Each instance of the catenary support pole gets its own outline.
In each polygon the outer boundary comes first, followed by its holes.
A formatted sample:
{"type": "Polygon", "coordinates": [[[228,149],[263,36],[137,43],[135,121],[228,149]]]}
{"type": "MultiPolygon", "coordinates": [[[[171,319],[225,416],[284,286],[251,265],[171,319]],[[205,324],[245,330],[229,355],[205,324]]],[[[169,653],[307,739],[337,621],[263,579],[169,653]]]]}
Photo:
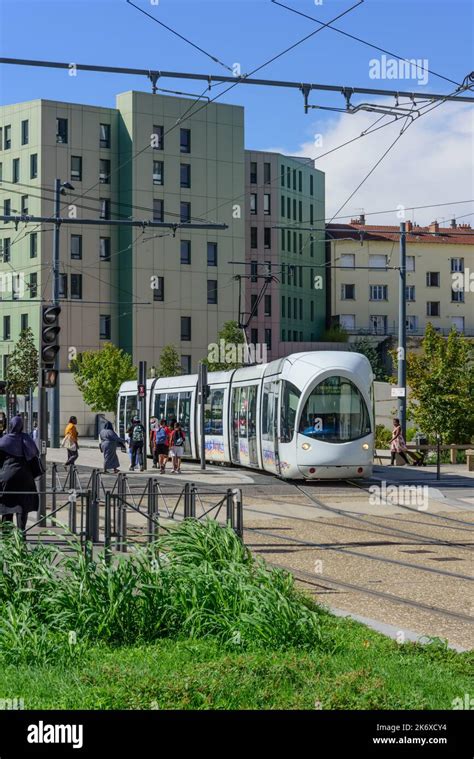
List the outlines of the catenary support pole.
{"type": "Polygon", "coordinates": [[[143,425],[145,431],[144,435],[145,435],[143,444],[142,465],[145,471],[147,468],[147,453],[149,442],[149,425],[147,424],[146,413],[146,393],[147,371],[147,361],[140,361],[139,364],[138,383],[145,386],[145,393],[137,398],[139,411],[140,420],[143,425]]]}
{"type": "Polygon", "coordinates": [[[398,364],[398,386],[400,390],[400,394],[398,400],[398,414],[403,435],[406,440],[406,226],[404,222],[400,222],[400,237],[399,286],[399,315],[397,360],[398,364]]]}
{"type": "MultiPolygon", "coordinates": [[[[52,304],[56,306],[59,305],[59,271],[60,249],[60,210],[61,180],[56,178],[54,184],[54,221],[53,244],[52,279],[52,304]]],[[[55,386],[50,390],[51,400],[50,412],[51,432],[51,447],[55,448],[59,448],[59,425],[60,403],[60,390],[59,353],[55,356],[54,368],[57,372],[55,386]]]]}

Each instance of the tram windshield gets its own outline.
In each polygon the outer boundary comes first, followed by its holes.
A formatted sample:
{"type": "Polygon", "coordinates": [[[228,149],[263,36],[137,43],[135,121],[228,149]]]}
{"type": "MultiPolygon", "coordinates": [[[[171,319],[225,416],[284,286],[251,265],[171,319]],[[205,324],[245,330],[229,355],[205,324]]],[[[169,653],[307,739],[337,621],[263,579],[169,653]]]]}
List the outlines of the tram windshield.
{"type": "Polygon", "coordinates": [[[332,443],[348,442],[365,436],[371,433],[370,418],[366,404],[361,394],[355,385],[349,380],[340,376],[333,376],[328,378],[314,388],[306,401],[300,421],[299,430],[300,434],[319,440],[332,443]]]}

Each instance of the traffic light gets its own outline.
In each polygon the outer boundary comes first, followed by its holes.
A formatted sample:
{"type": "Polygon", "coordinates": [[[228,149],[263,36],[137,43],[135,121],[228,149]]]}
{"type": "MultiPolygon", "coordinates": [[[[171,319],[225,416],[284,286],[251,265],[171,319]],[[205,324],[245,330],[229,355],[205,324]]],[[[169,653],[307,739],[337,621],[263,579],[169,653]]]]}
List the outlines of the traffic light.
{"type": "Polygon", "coordinates": [[[138,384],[138,398],[142,399],[145,398],[146,398],[146,386],[147,385],[139,383],[141,384],[138,384]]]}
{"type": "Polygon", "coordinates": [[[60,330],[59,321],[59,317],[61,310],[61,306],[42,306],[41,337],[41,341],[40,360],[43,367],[50,369],[54,368],[55,359],[59,351],[58,337],[60,330]]]}
{"type": "Polygon", "coordinates": [[[53,388],[56,386],[58,371],[54,369],[43,369],[43,388],[53,388]]]}

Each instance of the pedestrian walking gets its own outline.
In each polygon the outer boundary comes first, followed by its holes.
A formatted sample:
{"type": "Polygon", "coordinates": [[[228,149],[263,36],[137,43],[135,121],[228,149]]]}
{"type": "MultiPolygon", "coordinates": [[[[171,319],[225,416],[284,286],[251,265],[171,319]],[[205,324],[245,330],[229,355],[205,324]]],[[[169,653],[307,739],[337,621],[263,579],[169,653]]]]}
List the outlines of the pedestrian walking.
{"type": "Polygon", "coordinates": [[[131,442],[131,466],[129,467],[130,471],[134,470],[138,464],[140,468],[140,471],[144,471],[143,460],[144,451],[143,451],[145,440],[145,429],[138,416],[137,416],[132,419],[132,424],[127,431],[131,442]]]}
{"type": "Polygon", "coordinates": [[[17,525],[23,532],[26,528],[29,512],[37,511],[39,503],[38,495],[34,479],[42,474],[42,469],[39,459],[38,450],[30,435],[23,432],[23,421],[20,416],[16,416],[11,419],[8,432],[1,437],[0,442],[0,513],[2,517],[2,522],[13,522],[13,513],[17,513],[17,525]]]}
{"type": "Polygon", "coordinates": [[[79,453],[77,423],[77,419],[75,416],[71,416],[65,429],[64,438],[61,444],[61,446],[66,448],[67,452],[67,460],[65,464],[65,468],[73,464],[77,460],[79,453]]]}
{"type": "Polygon", "coordinates": [[[392,437],[390,442],[391,460],[391,466],[394,466],[397,452],[407,464],[409,464],[406,452],[407,448],[402,432],[399,418],[393,418],[393,424],[392,437]]]}
{"type": "Polygon", "coordinates": [[[155,434],[155,445],[156,455],[159,465],[161,474],[165,473],[166,464],[169,458],[170,440],[171,431],[167,424],[165,419],[162,419],[155,434]]]}
{"type": "Polygon", "coordinates": [[[100,441],[99,446],[104,458],[104,473],[105,473],[112,468],[114,473],[119,473],[119,460],[117,454],[117,447],[119,447],[123,450],[125,450],[125,442],[114,430],[111,422],[107,421],[104,426],[99,435],[100,441]]]}
{"type": "Polygon", "coordinates": [[[170,446],[173,465],[172,473],[181,473],[181,459],[183,455],[184,449],[185,434],[179,422],[175,422],[173,430],[170,437],[170,446]]]}

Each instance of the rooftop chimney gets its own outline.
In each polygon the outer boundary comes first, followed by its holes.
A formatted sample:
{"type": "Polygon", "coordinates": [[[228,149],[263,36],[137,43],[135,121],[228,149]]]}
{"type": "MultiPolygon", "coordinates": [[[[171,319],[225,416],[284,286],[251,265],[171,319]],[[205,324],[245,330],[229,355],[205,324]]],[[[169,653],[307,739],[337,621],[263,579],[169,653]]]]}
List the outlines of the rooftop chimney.
{"type": "Polygon", "coordinates": [[[450,227],[454,229],[457,227],[456,220],[454,217],[450,222],[450,227]]]}
{"type": "Polygon", "coordinates": [[[406,230],[407,232],[411,232],[413,228],[413,226],[412,221],[408,220],[406,223],[406,230]]]}
{"type": "Polygon", "coordinates": [[[429,232],[432,233],[438,233],[439,231],[439,225],[437,221],[435,219],[429,226],[429,232]]]}
{"type": "Polygon", "coordinates": [[[361,225],[365,225],[365,215],[363,212],[361,215],[360,213],[359,224],[361,225]]]}

